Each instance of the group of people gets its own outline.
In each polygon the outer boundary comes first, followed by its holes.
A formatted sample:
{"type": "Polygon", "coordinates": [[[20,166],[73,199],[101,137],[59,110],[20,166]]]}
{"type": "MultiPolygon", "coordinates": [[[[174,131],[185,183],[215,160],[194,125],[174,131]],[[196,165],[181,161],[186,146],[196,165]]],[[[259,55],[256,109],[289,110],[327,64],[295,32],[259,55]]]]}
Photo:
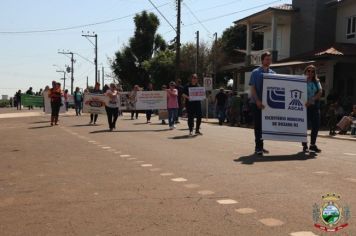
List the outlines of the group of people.
{"type": "MultiPolygon", "coordinates": [[[[18,90],[15,94],[13,98],[13,103],[15,108],[16,106],[17,110],[22,110],[22,91],[20,90],[18,90]]],[[[43,91],[41,88],[38,92],[34,92],[32,87],[29,87],[25,94],[28,95],[37,96],[41,96],[43,95],[43,91]]],[[[28,106],[29,111],[34,109],[33,106],[28,106]]]]}
{"type": "Polygon", "coordinates": [[[219,92],[216,94],[215,98],[211,101],[214,105],[217,117],[219,121],[219,125],[223,125],[224,122],[230,123],[231,127],[236,125],[240,126],[242,105],[242,100],[240,96],[238,95],[237,91],[225,91],[224,88],[220,88],[219,92]]]}

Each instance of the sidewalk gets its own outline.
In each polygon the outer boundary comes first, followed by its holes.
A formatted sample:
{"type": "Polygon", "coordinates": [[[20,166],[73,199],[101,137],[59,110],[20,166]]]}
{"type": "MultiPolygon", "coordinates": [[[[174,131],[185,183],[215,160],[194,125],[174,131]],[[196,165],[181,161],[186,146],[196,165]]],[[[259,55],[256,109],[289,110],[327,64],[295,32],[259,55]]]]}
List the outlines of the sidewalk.
{"type": "MultiPolygon", "coordinates": [[[[339,135],[331,136],[329,135],[329,131],[319,131],[319,132],[318,136],[322,138],[328,138],[330,139],[341,140],[356,141],[356,136],[353,136],[349,134],[345,135],[339,135]]],[[[202,123],[204,123],[218,125],[218,120],[215,118],[211,118],[205,119],[207,118],[202,118],[202,123]]],[[[247,127],[239,127],[242,128],[249,128],[247,127]]],[[[310,135],[310,131],[308,131],[309,136],[310,135]]],[[[224,124],[224,126],[229,126],[225,124],[224,124]]],[[[185,119],[184,117],[183,119],[185,119]]]]}

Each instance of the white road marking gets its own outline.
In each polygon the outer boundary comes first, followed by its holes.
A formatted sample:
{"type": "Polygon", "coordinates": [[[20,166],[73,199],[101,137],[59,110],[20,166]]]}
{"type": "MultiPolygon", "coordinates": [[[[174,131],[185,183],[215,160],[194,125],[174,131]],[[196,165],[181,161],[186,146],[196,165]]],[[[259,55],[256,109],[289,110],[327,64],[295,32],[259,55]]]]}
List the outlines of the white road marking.
{"type": "Polygon", "coordinates": [[[263,218],[265,219],[260,219],[259,222],[260,222],[266,226],[270,227],[274,227],[283,225],[285,223],[277,219],[271,218],[263,218]]]}
{"type": "Polygon", "coordinates": [[[344,179],[350,182],[356,183],[356,179],[352,178],[346,178],[344,179]]]}
{"type": "Polygon", "coordinates": [[[179,177],[181,178],[175,178],[171,179],[171,181],[176,182],[185,182],[188,180],[184,178],[179,177]]]}
{"type": "Polygon", "coordinates": [[[92,143],[96,143],[96,141],[90,140],[87,142],[92,143]]]}
{"type": "Polygon", "coordinates": [[[130,155],[126,154],[124,154],[122,155],[119,156],[125,158],[127,157],[130,157],[130,155]]]}
{"type": "Polygon", "coordinates": [[[344,155],[352,156],[356,156],[356,154],[352,153],[344,153],[344,155]]]}
{"type": "Polygon", "coordinates": [[[171,173],[162,173],[159,175],[164,176],[171,176],[175,174],[171,173]]]}
{"type": "Polygon", "coordinates": [[[201,187],[197,184],[187,184],[185,185],[184,186],[184,187],[189,188],[191,189],[201,187]]]}
{"type": "Polygon", "coordinates": [[[103,146],[102,149],[111,149],[111,147],[105,146],[103,146]]]}
{"type": "Polygon", "coordinates": [[[96,196],[100,194],[96,192],[93,194],[96,195],[96,196]]]}
{"type": "Polygon", "coordinates": [[[140,166],[145,167],[152,167],[154,165],[150,164],[143,164],[140,166]]]}
{"type": "Polygon", "coordinates": [[[136,160],[138,158],[127,158],[127,160],[136,160]]]}
{"type": "Polygon", "coordinates": [[[310,231],[301,231],[299,232],[294,232],[289,235],[291,236],[319,236],[310,231]]]}
{"type": "Polygon", "coordinates": [[[332,173],[325,171],[317,171],[312,173],[315,173],[313,174],[325,175],[329,175],[332,173]]]}
{"type": "Polygon", "coordinates": [[[115,152],[117,150],[113,149],[107,149],[107,151],[111,152],[115,152]]]}
{"type": "Polygon", "coordinates": [[[203,195],[210,195],[214,194],[214,192],[209,190],[201,190],[203,191],[198,191],[198,194],[203,195]]]}
{"type": "Polygon", "coordinates": [[[256,213],[257,211],[251,208],[238,208],[240,209],[235,209],[235,211],[241,214],[249,214],[256,213]]]}
{"type": "Polygon", "coordinates": [[[159,168],[153,168],[149,170],[153,172],[154,172],[162,170],[159,168]]]}
{"type": "Polygon", "coordinates": [[[220,199],[222,200],[217,200],[218,203],[223,205],[234,204],[238,203],[238,202],[232,199],[220,199]]]}

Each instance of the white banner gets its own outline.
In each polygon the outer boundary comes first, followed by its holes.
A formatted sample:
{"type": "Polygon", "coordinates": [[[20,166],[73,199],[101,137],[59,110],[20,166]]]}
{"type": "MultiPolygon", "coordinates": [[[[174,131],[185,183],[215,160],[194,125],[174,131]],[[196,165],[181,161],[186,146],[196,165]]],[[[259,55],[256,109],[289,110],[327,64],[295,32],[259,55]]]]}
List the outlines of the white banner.
{"type": "Polygon", "coordinates": [[[273,140],[297,142],[307,142],[307,117],[305,104],[307,100],[307,90],[306,79],[304,76],[290,75],[264,74],[263,96],[262,100],[265,107],[262,111],[262,138],[268,140],[273,140]]]}
{"type": "Polygon", "coordinates": [[[100,114],[106,114],[105,105],[109,102],[109,98],[106,96],[102,94],[86,94],[84,95],[83,108],[83,113],[100,114]]]}
{"type": "MultiPolygon", "coordinates": [[[[45,91],[43,92],[44,102],[44,109],[45,113],[50,114],[51,114],[52,111],[51,106],[51,99],[47,96],[49,95],[49,91],[45,91]]],[[[64,102],[65,104],[64,100],[64,97],[62,97],[62,104],[63,104],[60,108],[60,113],[66,113],[66,108],[64,102]]]]}
{"type": "Polygon", "coordinates": [[[189,87],[189,101],[201,101],[205,99],[206,98],[206,94],[205,87],[189,87]]]}
{"type": "Polygon", "coordinates": [[[120,111],[128,111],[132,110],[132,106],[130,102],[130,92],[119,92],[120,105],[119,107],[120,111]]]}
{"type": "Polygon", "coordinates": [[[167,92],[165,91],[138,91],[137,94],[136,110],[152,110],[167,109],[167,92]]]}

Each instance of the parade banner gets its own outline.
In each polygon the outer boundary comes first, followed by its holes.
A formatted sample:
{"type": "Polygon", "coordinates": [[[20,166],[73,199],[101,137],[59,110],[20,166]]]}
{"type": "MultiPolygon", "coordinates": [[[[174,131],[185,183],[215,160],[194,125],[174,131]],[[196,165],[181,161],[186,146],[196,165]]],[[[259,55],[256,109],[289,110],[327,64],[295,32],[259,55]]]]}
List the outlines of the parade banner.
{"type": "Polygon", "coordinates": [[[167,109],[167,92],[165,91],[138,91],[137,94],[136,110],[154,110],[167,109]]]}
{"type": "MultiPolygon", "coordinates": [[[[48,91],[44,91],[43,93],[43,97],[42,98],[44,101],[44,109],[45,113],[50,114],[51,114],[52,111],[51,106],[51,100],[48,96],[49,92],[48,91]]],[[[62,104],[63,104],[60,108],[60,113],[66,113],[66,109],[64,103],[64,97],[62,97],[62,104]]]]}
{"type": "Polygon", "coordinates": [[[272,140],[296,142],[307,142],[307,117],[305,103],[307,100],[307,92],[306,77],[302,76],[292,75],[264,74],[263,96],[262,100],[265,107],[262,111],[262,138],[266,140],[272,140]]]}
{"type": "Polygon", "coordinates": [[[130,92],[119,92],[120,102],[120,108],[119,106],[120,111],[128,111],[132,109],[132,106],[130,102],[130,92]]]}
{"type": "Polygon", "coordinates": [[[102,94],[86,94],[84,95],[83,108],[83,113],[98,114],[106,114],[105,105],[108,104],[109,100],[110,99],[106,96],[102,94]]]}
{"type": "Polygon", "coordinates": [[[74,97],[73,95],[68,95],[68,101],[67,99],[69,107],[74,107],[75,106],[74,97]]]}
{"type": "Polygon", "coordinates": [[[32,95],[22,94],[21,96],[21,100],[22,104],[24,107],[31,106],[39,107],[43,107],[44,105],[43,97],[41,96],[36,96],[32,95]]]}
{"type": "Polygon", "coordinates": [[[206,92],[205,87],[189,87],[189,101],[201,101],[205,99],[206,97],[206,92]]]}

